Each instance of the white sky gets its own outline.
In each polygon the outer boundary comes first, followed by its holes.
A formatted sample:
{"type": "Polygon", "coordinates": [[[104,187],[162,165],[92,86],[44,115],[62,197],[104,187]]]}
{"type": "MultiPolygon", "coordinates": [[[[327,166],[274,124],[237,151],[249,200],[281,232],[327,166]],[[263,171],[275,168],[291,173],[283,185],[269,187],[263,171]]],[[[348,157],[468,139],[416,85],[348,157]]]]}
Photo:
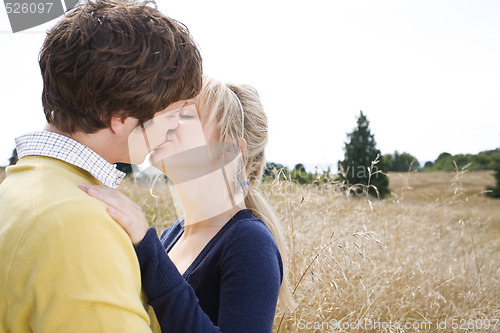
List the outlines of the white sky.
{"type": "MultiPolygon", "coordinates": [[[[171,1],[157,0],[163,12],[187,25],[201,48],[205,73],[221,80],[254,85],[259,91],[270,122],[270,141],[267,152],[268,160],[288,165],[302,163],[308,166],[332,164],[343,158],[343,145],[347,134],[355,127],[355,119],[361,109],[367,115],[379,149],[384,153],[407,151],[416,156],[422,164],[427,160],[434,160],[441,152],[458,153],[474,153],[500,147],[500,0],[428,0],[298,1],[294,0],[238,1],[171,1]]],[[[37,58],[46,31],[55,21],[16,34],[12,33],[4,7],[0,5],[0,165],[5,165],[14,147],[14,138],[26,132],[43,128],[44,119],[40,98],[42,85],[37,58]]]]}

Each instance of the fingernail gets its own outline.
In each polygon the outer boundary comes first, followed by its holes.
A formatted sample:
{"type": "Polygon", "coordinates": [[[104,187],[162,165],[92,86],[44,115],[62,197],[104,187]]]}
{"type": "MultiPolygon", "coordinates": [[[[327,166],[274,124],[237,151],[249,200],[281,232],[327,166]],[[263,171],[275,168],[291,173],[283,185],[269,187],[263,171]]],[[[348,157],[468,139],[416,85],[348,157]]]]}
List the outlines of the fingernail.
{"type": "Polygon", "coordinates": [[[112,214],[116,213],[116,210],[112,207],[108,207],[108,211],[112,214]]]}

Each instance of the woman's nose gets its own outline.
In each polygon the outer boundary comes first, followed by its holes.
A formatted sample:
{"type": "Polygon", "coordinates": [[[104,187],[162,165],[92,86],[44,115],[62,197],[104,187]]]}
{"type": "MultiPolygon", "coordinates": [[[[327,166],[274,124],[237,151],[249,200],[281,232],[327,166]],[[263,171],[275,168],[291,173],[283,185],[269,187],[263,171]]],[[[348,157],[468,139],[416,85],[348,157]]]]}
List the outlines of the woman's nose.
{"type": "Polygon", "coordinates": [[[180,119],[179,114],[172,116],[168,118],[167,123],[167,131],[169,131],[177,129],[179,125],[180,119]]]}

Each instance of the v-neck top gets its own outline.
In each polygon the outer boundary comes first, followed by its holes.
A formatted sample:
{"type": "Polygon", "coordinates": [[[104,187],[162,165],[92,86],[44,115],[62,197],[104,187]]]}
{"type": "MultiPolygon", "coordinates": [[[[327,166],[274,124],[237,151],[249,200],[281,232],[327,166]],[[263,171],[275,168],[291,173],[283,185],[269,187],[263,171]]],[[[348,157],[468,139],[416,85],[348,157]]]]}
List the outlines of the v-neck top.
{"type": "MultiPolygon", "coordinates": [[[[220,237],[222,237],[226,230],[231,228],[231,226],[248,213],[252,214],[250,210],[240,210],[225,224],[219,230],[209,241],[182,275],[187,281],[192,271],[202,262],[205,257],[217,243],[220,237]]],[[[184,233],[185,229],[185,221],[183,217],[179,218],[173,225],[165,230],[162,234],[160,240],[165,248],[165,252],[168,254],[173,247],[184,233]]]]}
{"type": "Polygon", "coordinates": [[[136,248],[141,268],[143,287],[164,332],[271,332],[278,295],[283,275],[281,256],[271,232],[261,220],[256,218],[250,210],[241,210],[232,217],[207,244],[185,272],[181,275],[167,254],[184,232],[184,219],[180,219],[164,231],[159,240],[154,227],[150,229],[143,240],[136,248]]]}

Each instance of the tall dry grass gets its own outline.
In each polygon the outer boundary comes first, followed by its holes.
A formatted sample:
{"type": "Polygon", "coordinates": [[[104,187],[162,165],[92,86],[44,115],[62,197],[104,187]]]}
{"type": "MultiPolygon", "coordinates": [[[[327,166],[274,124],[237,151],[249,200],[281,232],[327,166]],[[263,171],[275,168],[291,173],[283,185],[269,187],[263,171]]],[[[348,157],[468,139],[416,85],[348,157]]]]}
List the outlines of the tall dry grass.
{"type": "Polygon", "coordinates": [[[390,174],[390,183],[395,192],[391,200],[375,200],[368,198],[347,198],[332,189],[332,185],[317,186],[299,186],[288,181],[282,181],[267,185],[266,190],[287,227],[292,256],[290,278],[296,287],[295,294],[298,305],[293,311],[284,313],[280,308],[276,316],[275,329],[281,332],[314,332],[333,331],[337,332],[368,331],[381,332],[438,331],[438,323],[443,331],[500,331],[500,323],[492,330],[493,320],[500,319],[500,289],[498,284],[500,276],[500,202],[485,197],[480,193],[486,184],[493,183],[492,173],[483,172],[469,173],[459,171],[455,173],[426,174],[390,174]]]}
{"type": "MultiPolygon", "coordinates": [[[[290,249],[289,276],[293,286],[297,307],[291,311],[277,310],[274,326],[274,332],[371,332],[450,331],[484,332],[500,331],[500,323],[493,329],[494,319],[500,319],[500,237],[500,201],[484,197],[482,192],[486,185],[495,183],[491,172],[470,172],[458,171],[454,173],[415,173],[389,174],[393,195],[391,199],[379,200],[367,197],[346,197],[336,190],[337,184],[312,185],[302,186],[283,179],[264,184],[263,189],[281,217],[290,249]]],[[[157,198],[153,198],[144,186],[140,188],[128,181],[122,189],[144,207],[148,217],[158,229],[162,229],[177,218],[168,190],[156,189],[157,198]]]]}
{"type": "MultiPolygon", "coordinates": [[[[500,300],[500,201],[486,197],[481,193],[486,185],[495,183],[491,172],[468,172],[458,171],[454,173],[415,173],[389,174],[393,195],[391,199],[380,200],[364,197],[346,197],[335,190],[335,184],[300,186],[286,179],[264,184],[263,188],[282,220],[290,251],[289,276],[293,286],[297,307],[291,311],[277,310],[274,326],[275,332],[472,332],[500,332],[500,300]]],[[[154,189],[156,198],[151,195],[147,184],[138,185],[127,179],[121,189],[142,206],[153,225],[161,231],[178,217],[168,190],[160,187],[154,189]]]]}

